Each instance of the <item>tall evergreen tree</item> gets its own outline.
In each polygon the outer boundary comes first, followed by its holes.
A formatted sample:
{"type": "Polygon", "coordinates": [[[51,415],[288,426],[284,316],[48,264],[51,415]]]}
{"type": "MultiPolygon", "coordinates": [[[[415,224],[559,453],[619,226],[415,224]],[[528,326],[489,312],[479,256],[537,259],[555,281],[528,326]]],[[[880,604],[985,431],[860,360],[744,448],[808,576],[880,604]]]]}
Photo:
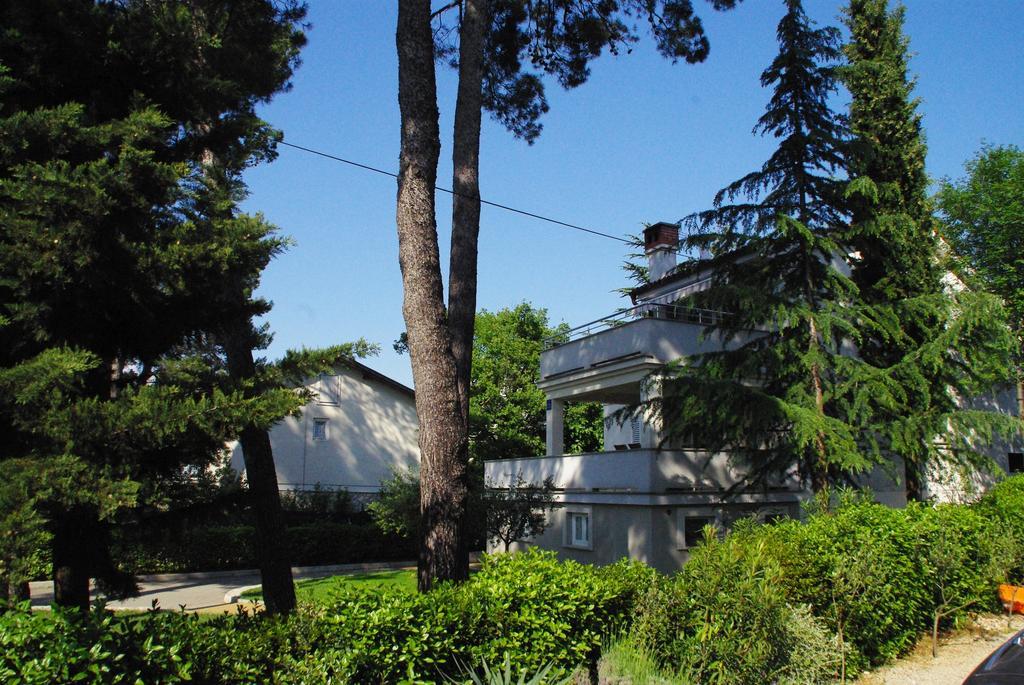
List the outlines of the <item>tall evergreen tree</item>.
{"type": "Polygon", "coordinates": [[[875,320],[881,324],[857,346],[862,359],[886,371],[902,387],[900,403],[879,408],[889,415],[886,430],[876,434],[886,452],[903,457],[907,499],[919,499],[924,495],[922,479],[929,465],[950,464],[985,466],[975,446],[996,431],[1013,431],[1012,425],[993,412],[968,412],[970,399],[991,392],[1007,378],[1009,340],[999,303],[985,294],[943,285],[942,276],[950,268],[940,248],[926,193],[925,146],[917,100],[912,97],[913,81],[908,75],[908,41],[902,32],[904,8],[889,10],[887,0],[852,0],[844,11],[852,39],[843,48],[848,64],[839,72],[852,97],[849,120],[853,138],[846,161],[850,180],[846,195],[852,217],[847,242],[854,250],[853,274],[863,302],[888,310],[888,314],[875,320]]]}
{"type": "Polygon", "coordinates": [[[941,269],[937,257],[937,240],[927,201],[926,149],[917,99],[912,97],[914,82],[908,75],[908,39],[901,33],[905,10],[901,7],[889,13],[886,0],[852,0],[843,13],[852,38],[843,48],[847,63],[839,72],[852,96],[848,122],[853,136],[846,166],[852,187],[848,197],[852,228],[850,244],[860,255],[854,265],[854,277],[866,302],[892,302],[941,291],[941,269]]]}
{"type": "MultiPolygon", "coordinates": [[[[284,85],[301,44],[301,7],[292,2],[66,3],[48,1],[4,4],[0,62],[11,70],[1,93],[4,117],[0,123],[0,296],[9,324],[0,330],[3,367],[12,398],[38,389],[38,383],[20,371],[39,368],[39,360],[55,358],[55,404],[12,403],[1,406],[5,440],[0,458],[29,460],[43,470],[55,459],[70,459],[99,483],[135,485],[179,471],[184,464],[206,465],[243,424],[269,425],[301,404],[295,393],[283,389],[256,395],[239,386],[226,388],[212,374],[195,372],[206,365],[195,345],[224,320],[247,319],[262,306],[246,297],[210,297],[225,287],[225,273],[243,274],[237,281],[250,284],[279,246],[264,221],[246,216],[218,224],[207,213],[200,151],[214,149],[242,165],[269,155],[267,128],[242,117],[284,85]],[[212,114],[219,119],[216,131],[202,126],[212,114]]],[[[89,575],[118,579],[105,554],[103,517],[112,515],[108,505],[56,491],[43,505],[51,522],[57,602],[68,605],[87,606],[89,575]]]]}
{"type": "Polygon", "coordinates": [[[692,305],[728,313],[705,334],[719,348],[670,367],[662,399],[656,403],[670,440],[683,439],[710,449],[731,449],[749,464],[752,482],[796,467],[816,492],[833,479],[870,468],[876,457],[859,442],[859,428],[851,398],[853,380],[869,371],[847,352],[860,335],[854,320],[856,287],[844,273],[842,234],[844,216],[836,173],[842,169],[843,129],[838,116],[829,109],[828,98],[835,90],[834,64],[839,56],[839,32],[833,27],[815,28],[798,0],[786,0],[786,12],[778,26],[779,54],[761,76],[762,86],[774,88],[772,97],[754,132],[779,139],[778,148],[761,168],[730,184],[716,195],[714,208],[687,218],[689,246],[703,249],[712,256],[681,266],[681,271],[713,271],[712,287],[691,297],[692,305]]]}

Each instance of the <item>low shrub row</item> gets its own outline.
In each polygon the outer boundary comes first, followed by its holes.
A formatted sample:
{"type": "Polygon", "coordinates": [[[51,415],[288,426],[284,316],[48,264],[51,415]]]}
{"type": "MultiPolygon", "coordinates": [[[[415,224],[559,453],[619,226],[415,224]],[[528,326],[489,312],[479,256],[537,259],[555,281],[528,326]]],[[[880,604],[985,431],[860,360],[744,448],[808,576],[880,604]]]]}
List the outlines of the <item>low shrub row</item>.
{"type": "MultiPolygon", "coordinates": [[[[115,558],[123,569],[136,574],[244,569],[257,567],[254,544],[254,527],[247,525],[213,526],[206,525],[177,532],[168,532],[146,536],[140,535],[118,541],[114,549],[115,558]]],[[[416,549],[413,541],[394,534],[383,533],[371,524],[362,525],[327,522],[319,522],[288,527],[288,551],[293,564],[301,566],[416,559],[416,549]]]]}
{"type": "Polygon", "coordinates": [[[343,589],[287,619],[237,616],[208,619],[165,613],[120,616],[30,613],[16,608],[0,615],[0,681],[16,683],[106,682],[287,683],[439,683],[470,665],[502,663],[507,653],[518,671],[534,674],[550,662],[561,676],[581,665],[594,664],[608,635],[624,634],[652,663],[688,683],[819,683],[887,661],[907,650],[924,632],[953,624],[972,610],[997,609],[995,583],[1020,573],[1024,547],[1024,478],[1008,478],[974,506],[912,505],[898,511],[847,495],[839,505],[808,513],[805,520],[762,524],[743,520],[724,538],[710,529],[682,571],[667,578],[640,564],[625,562],[602,568],[557,561],[552,553],[536,552],[485,558],[482,570],[461,586],[443,586],[427,594],[343,589]]]}
{"type": "Polygon", "coordinates": [[[925,633],[952,626],[971,611],[999,609],[995,587],[1002,580],[1019,577],[1024,548],[1024,478],[1010,478],[973,506],[912,504],[897,510],[847,494],[836,507],[810,514],[802,521],[783,521],[768,525],[742,520],[723,540],[712,534],[693,553],[686,567],[673,577],[658,579],[642,601],[633,639],[666,670],[684,674],[686,680],[703,683],[828,682],[840,675],[883,663],[907,651],[925,633]]]}
{"type": "Polygon", "coordinates": [[[187,680],[196,683],[358,683],[439,682],[483,661],[497,665],[510,653],[518,670],[534,671],[551,662],[561,675],[581,664],[596,661],[604,637],[623,628],[636,600],[646,592],[656,574],[641,564],[623,562],[603,569],[556,560],[551,553],[531,552],[526,554],[486,558],[480,571],[461,586],[443,586],[430,593],[340,591],[323,606],[305,608],[290,619],[237,616],[210,618],[160,612],[132,615],[93,614],[81,617],[74,612],[34,613],[14,609],[0,615],[0,682],[11,683],[172,683],[187,680]]]}

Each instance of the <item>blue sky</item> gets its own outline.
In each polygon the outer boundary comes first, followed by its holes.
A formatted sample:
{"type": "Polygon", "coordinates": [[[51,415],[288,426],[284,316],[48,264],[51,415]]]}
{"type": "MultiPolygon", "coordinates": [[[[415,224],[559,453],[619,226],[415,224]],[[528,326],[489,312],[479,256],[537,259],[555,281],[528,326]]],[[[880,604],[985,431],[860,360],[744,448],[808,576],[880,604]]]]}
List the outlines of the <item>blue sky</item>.
{"type": "MultiPolygon", "coordinates": [[[[587,83],[568,93],[548,83],[549,111],[541,137],[531,146],[517,140],[492,121],[485,119],[481,152],[481,192],[486,199],[615,235],[639,234],[645,222],[672,221],[709,206],[716,190],[760,165],[773,149],[772,142],[750,134],[770,94],[759,86],[759,74],[776,54],[775,27],[783,10],[782,0],[747,0],[731,12],[719,13],[697,0],[712,46],[708,60],[700,65],[670,64],[645,39],[628,55],[598,58],[587,83]]],[[[281,146],[279,160],[246,173],[251,195],[244,208],[261,212],[296,243],[265,271],[260,294],[275,303],[268,319],[276,339],[266,354],[276,359],[288,348],[324,346],[363,337],[382,346],[381,355],[365,362],[407,385],[413,383],[408,358],[392,352],[391,343],[404,329],[395,219],[395,180],[281,146]]],[[[983,143],[1024,145],[1024,0],[908,0],[906,22],[929,150],[928,171],[934,177],[957,176],[983,143]]],[[[262,116],[285,133],[285,140],[383,169],[396,170],[400,144],[393,1],[310,0],[308,44],[290,90],[261,109],[262,116]]],[[[524,301],[546,308],[553,323],[581,324],[611,313],[624,302],[614,290],[626,284],[620,267],[628,249],[622,244],[484,206],[481,224],[478,307],[494,310],[524,301]]],[[[450,187],[450,136],[455,84],[453,72],[439,68],[442,145],[439,185],[450,187]]],[[[806,10],[820,24],[838,24],[840,1],[806,0],[806,10]]],[[[443,259],[446,263],[451,204],[447,195],[438,194],[438,224],[443,259]]],[[[845,108],[849,96],[840,92],[835,106],[845,108]]]]}

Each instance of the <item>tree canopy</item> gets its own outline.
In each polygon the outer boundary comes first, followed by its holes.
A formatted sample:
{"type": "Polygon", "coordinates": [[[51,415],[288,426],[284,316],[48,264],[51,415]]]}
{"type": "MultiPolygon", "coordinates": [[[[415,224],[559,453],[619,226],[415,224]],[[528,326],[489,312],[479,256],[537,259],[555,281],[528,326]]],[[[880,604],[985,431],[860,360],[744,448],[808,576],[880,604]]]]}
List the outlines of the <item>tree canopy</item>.
{"type": "MultiPolygon", "coordinates": [[[[474,459],[491,459],[543,455],[545,447],[545,396],[535,385],[539,366],[540,355],[545,340],[565,333],[566,324],[550,327],[546,311],[525,303],[493,312],[482,310],[476,316],[470,396],[470,450],[474,459]]],[[[573,403],[568,406],[565,415],[565,439],[569,453],[589,452],[601,449],[603,438],[603,421],[601,405],[594,403],[573,403]]]]}
{"type": "Polygon", "coordinates": [[[154,490],[141,484],[210,463],[243,425],[268,426],[301,405],[301,398],[284,387],[257,394],[227,382],[216,361],[218,330],[224,321],[245,320],[267,311],[268,303],[250,297],[264,266],[284,245],[264,219],[230,212],[245,190],[237,180],[214,187],[204,161],[208,154],[219,154],[235,170],[272,156],[273,131],[254,116],[254,105],[286,86],[304,39],[299,26],[305,10],[295,2],[75,3],[48,1],[6,3],[0,13],[6,29],[0,37],[0,105],[0,317],[0,365],[6,390],[0,411],[4,437],[0,459],[25,466],[20,472],[32,480],[61,463],[81,477],[33,504],[45,514],[52,537],[57,602],[85,607],[90,574],[130,592],[130,583],[108,562],[103,522],[154,490]],[[100,501],[101,493],[115,491],[123,495],[100,501]]]}
{"type": "Polygon", "coordinates": [[[1016,338],[1015,355],[1019,414],[1024,417],[1024,377],[1021,360],[1024,347],[1024,152],[1015,146],[987,146],[965,165],[967,176],[956,181],[944,179],[936,198],[944,235],[951,245],[962,267],[959,271],[968,283],[979,285],[997,295],[1003,302],[1016,338]]]}

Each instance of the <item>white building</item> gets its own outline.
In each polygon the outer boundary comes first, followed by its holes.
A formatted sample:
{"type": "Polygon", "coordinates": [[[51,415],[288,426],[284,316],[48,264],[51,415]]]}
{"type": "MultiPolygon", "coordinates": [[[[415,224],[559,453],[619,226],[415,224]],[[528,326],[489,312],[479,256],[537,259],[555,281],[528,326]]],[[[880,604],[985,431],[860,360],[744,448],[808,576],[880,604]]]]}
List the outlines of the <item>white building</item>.
{"type": "MultiPolygon", "coordinates": [[[[609,563],[627,555],[667,572],[678,568],[687,558],[687,549],[698,541],[705,524],[727,525],[741,516],[798,516],[800,503],[811,495],[793,472],[756,491],[726,497],[726,490],[741,481],[742,476],[726,454],[664,446],[658,422],[652,418],[625,423],[605,422],[604,452],[565,456],[563,442],[564,406],[569,401],[602,402],[607,417],[624,405],[641,403],[659,384],[644,382],[667,363],[722,346],[720,340],[700,335],[721,313],[675,305],[686,294],[708,287],[710,275],[684,276],[673,272],[678,246],[678,226],[659,222],[645,230],[645,252],[649,261],[650,283],[633,291],[634,308],[571,330],[569,337],[541,353],[539,386],[547,397],[547,457],[501,459],[486,463],[486,479],[499,486],[521,473],[527,481],[538,483],[552,475],[558,491],[548,531],[528,543],[559,551],[560,555],[586,562],[609,563]]],[[[895,506],[905,505],[904,488],[881,468],[861,480],[873,490],[877,500],[895,506]]],[[[1011,395],[996,397],[998,410],[1015,414],[1016,406],[1011,395]]],[[[992,453],[1005,469],[1008,450],[1005,446],[992,453]]],[[[902,473],[902,464],[894,464],[889,473],[902,473]]]]}
{"type": "MultiPolygon", "coordinates": [[[[286,418],[273,427],[270,434],[278,482],[281,489],[310,489],[318,485],[325,489],[346,489],[358,500],[371,497],[379,491],[380,481],[390,478],[393,470],[419,467],[418,424],[412,389],[368,367],[354,361],[330,374],[322,374],[307,386],[317,394],[316,398],[302,409],[299,416],[286,418]]],[[[236,444],[232,447],[231,464],[236,471],[244,472],[244,461],[241,447],[236,444]]]]}

